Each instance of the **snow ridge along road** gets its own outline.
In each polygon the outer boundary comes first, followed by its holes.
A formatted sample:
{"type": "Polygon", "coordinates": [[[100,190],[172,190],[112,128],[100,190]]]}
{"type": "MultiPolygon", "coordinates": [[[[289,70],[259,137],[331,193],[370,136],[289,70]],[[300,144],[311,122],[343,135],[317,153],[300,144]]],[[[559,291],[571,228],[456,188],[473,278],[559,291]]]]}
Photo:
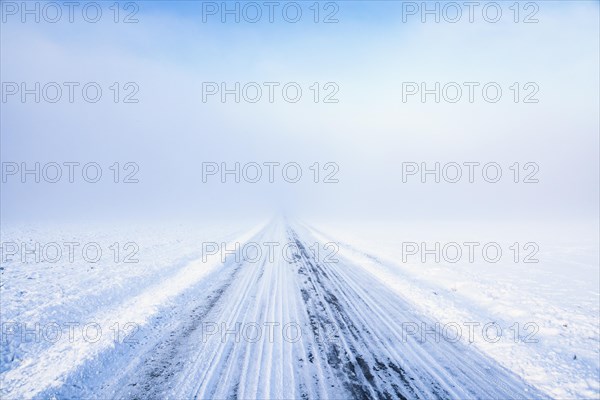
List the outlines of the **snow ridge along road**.
{"type": "MultiPolygon", "coordinates": [[[[547,398],[544,394],[473,347],[459,342],[424,340],[404,332],[403,323],[411,322],[433,327],[436,322],[418,313],[414,307],[358,265],[340,256],[327,257],[313,251],[317,245],[323,252],[324,245],[308,227],[282,220],[277,220],[243,236],[239,242],[265,243],[294,244],[298,250],[290,258],[281,251],[267,252],[252,260],[236,260],[232,254],[223,264],[213,257],[209,262],[195,262],[158,287],[112,311],[114,320],[133,321],[141,325],[134,342],[120,343],[108,339],[94,344],[60,342],[1,375],[2,393],[8,398],[26,397],[89,398],[287,398],[480,399],[547,398]]],[[[106,312],[97,319],[109,321],[106,312]]]]}

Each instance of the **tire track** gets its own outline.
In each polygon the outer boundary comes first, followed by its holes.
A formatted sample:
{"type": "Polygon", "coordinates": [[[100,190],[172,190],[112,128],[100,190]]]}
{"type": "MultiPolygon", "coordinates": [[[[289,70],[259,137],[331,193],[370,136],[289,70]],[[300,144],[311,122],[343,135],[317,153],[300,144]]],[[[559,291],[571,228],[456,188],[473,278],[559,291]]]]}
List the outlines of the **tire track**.
{"type": "MultiPolygon", "coordinates": [[[[286,243],[294,243],[298,251],[290,258],[277,251],[271,260],[266,252],[255,260],[227,261],[206,280],[192,287],[176,302],[178,308],[163,312],[145,344],[130,352],[131,360],[123,356],[117,364],[125,368],[108,374],[97,394],[104,398],[151,399],[257,398],[414,399],[472,399],[545,398],[540,393],[484,355],[460,343],[421,341],[405,332],[402,322],[419,322],[433,327],[434,321],[416,312],[413,306],[379,281],[361,266],[342,259],[337,264],[321,262],[311,250],[318,241],[309,229],[276,220],[248,241],[286,243]],[[292,324],[300,329],[299,341],[282,335],[283,328],[292,324]],[[257,336],[247,335],[249,325],[263,328],[257,336]],[[279,331],[266,332],[264,326],[279,327],[279,331]]],[[[57,396],[63,398],[79,396],[57,396]]]]}
{"type": "Polygon", "coordinates": [[[490,359],[459,343],[453,344],[444,340],[434,343],[421,343],[411,336],[403,336],[403,329],[399,321],[425,323],[429,326],[434,326],[433,321],[411,312],[412,307],[397,295],[380,284],[364,270],[343,260],[337,264],[321,264],[306,247],[311,234],[305,230],[302,237],[291,228],[288,232],[300,250],[299,273],[304,278],[303,297],[312,321],[325,330],[328,324],[336,324],[344,337],[341,346],[332,345],[325,349],[327,361],[336,369],[345,386],[354,398],[546,398],[542,394],[490,359]]]}

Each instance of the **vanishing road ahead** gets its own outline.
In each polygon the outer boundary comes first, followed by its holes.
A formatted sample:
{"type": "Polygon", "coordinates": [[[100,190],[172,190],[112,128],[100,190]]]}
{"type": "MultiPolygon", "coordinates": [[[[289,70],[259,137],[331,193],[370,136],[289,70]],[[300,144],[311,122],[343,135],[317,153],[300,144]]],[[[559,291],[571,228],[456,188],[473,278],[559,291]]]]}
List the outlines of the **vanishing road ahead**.
{"type": "MultiPolygon", "coordinates": [[[[180,276],[164,282],[165,288],[149,288],[146,294],[133,299],[129,306],[112,312],[114,318],[126,321],[125,311],[135,316],[136,303],[155,301],[153,317],[131,336],[135,339],[103,347],[99,345],[74,368],[54,368],[55,376],[39,376],[40,380],[51,379],[52,385],[23,387],[22,393],[41,397],[74,398],[135,398],[139,399],[238,398],[295,398],[472,399],[545,398],[543,394],[471,346],[458,342],[417,334],[406,327],[432,329],[435,322],[365,269],[336,253],[335,246],[325,244],[321,234],[303,225],[277,220],[247,235],[240,247],[253,250],[244,243],[271,243],[275,251],[245,252],[246,260],[230,255],[196,281],[191,278],[191,268],[203,268],[206,264],[200,261],[179,271],[180,276]],[[179,291],[176,297],[163,297],[162,289],[179,291]]],[[[26,365],[7,376],[15,386],[42,373],[33,365],[26,365]]],[[[74,349],[64,346],[56,349],[51,347],[39,356],[41,364],[48,359],[58,363],[74,349]]]]}

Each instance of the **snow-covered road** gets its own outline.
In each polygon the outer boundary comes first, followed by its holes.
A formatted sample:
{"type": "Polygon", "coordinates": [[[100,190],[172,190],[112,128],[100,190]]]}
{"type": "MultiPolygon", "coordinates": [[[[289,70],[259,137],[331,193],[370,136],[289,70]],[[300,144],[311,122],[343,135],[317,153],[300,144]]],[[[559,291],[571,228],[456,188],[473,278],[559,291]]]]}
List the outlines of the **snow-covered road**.
{"type": "Polygon", "coordinates": [[[2,393],[7,398],[29,397],[86,398],[404,398],[545,398],[543,394],[484,354],[460,340],[452,340],[434,329],[435,322],[358,264],[342,257],[306,226],[276,220],[252,230],[229,243],[225,248],[234,249],[237,242],[241,247],[237,254],[230,254],[221,262],[222,251],[202,257],[112,309],[103,311],[94,318],[109,334],[95,341],[66,338],[31,354],[2,373],[2,393]],[[116,321],[122,325],[134,324],[135,328],[127,338],[115,341],[109,326],[116,321]],[[249,247],[249,243],[260,246],[270,243],[270,250],[249,247]]]}

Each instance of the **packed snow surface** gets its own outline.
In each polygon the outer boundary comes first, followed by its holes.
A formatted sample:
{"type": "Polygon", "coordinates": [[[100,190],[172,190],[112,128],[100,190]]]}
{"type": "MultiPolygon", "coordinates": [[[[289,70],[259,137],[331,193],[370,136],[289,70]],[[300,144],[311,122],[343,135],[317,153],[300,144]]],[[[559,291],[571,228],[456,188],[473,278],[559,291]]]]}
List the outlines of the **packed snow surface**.
{"type": "MultiPolygon", "coordinates": [[[[401,235],[405,228],[391,227],[317,225],[277,219],[249,225],[162,228],[130,227],[116,230],[68,227],[48,229],[19,227],[3,228],[2,243],[96,243],[105,252],[99,262],[88,262],[76,250],[74,260],[38,261],[26,253],[9,256],[3,247],[1,289],[2,323],[0,381],[2,398],[407,398],[595,398],[599,397],[598,278],[597,241],[575,247],[540,246],[539,263],[524,265],[503,259],[499,263],[403,260],[401,241],[421,242],[422,237],[401,235]],[[125,255],[131,255],[131,241],[136,244],[135,263],[123,263],[125,255]],[[116,259],[112,244],[122,250],[116,259]]],[[[467,233],[455,241],[473,239],[467,233]]]]}

